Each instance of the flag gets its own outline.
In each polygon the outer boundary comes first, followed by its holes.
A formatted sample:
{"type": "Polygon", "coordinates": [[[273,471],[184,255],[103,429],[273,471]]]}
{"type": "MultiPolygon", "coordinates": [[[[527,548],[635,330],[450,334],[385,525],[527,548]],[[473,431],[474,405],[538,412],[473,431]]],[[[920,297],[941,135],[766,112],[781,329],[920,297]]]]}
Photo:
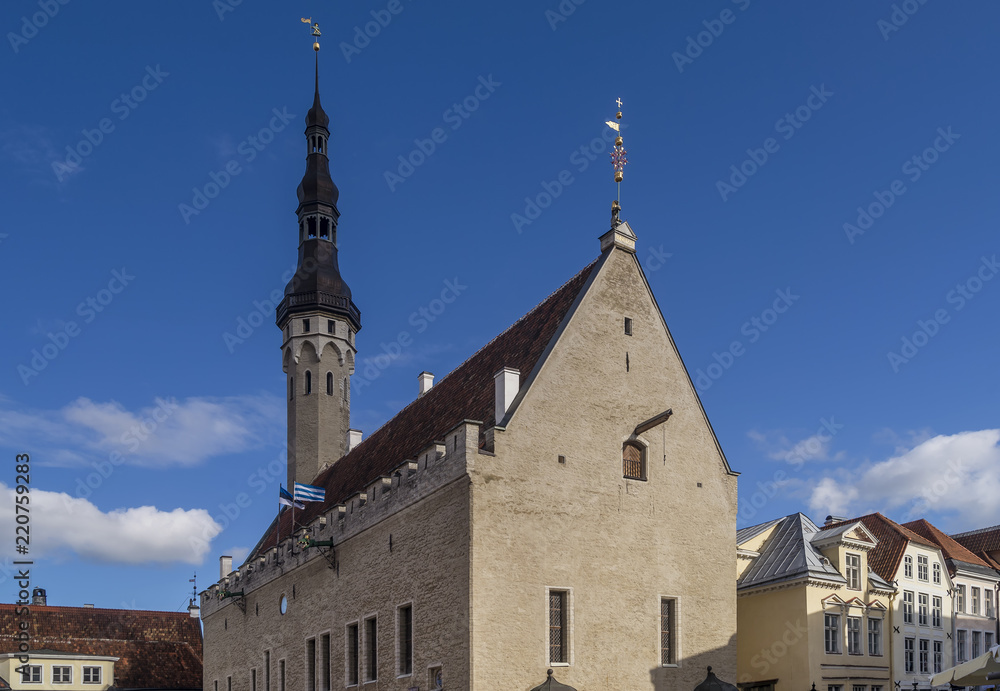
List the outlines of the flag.
{"type": "Polygon", "coordinates": [[[324,488],[298,483],[294,483],[294,490],[296,501],[324,501],[325,497],[325,490],[324,488]]]}
{"type": "Polygon", "coordinates": [[[606,121],[606,123],[609,127],[617,132],[620,132],[619,123],[618,123],[614,121],[606,121]]]}
{"type": "Polygon", "coordinates": [[[279,505],[291,506],[301,509],[305,508],[305,505],[301,502],[295,501],[293,496],[283,487],[279,485],[279,505]]]}

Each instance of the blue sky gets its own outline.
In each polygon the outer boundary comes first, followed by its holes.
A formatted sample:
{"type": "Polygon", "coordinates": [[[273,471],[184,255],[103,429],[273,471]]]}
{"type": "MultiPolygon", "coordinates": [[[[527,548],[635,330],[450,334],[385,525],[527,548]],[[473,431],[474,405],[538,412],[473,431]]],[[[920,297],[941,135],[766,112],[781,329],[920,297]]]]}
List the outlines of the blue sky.
{"type": "MultiPolygon", "coordinates": [[[[322,27],[321,90],[331,121],[331,170],[340,189],[341,267],[363,316],[351,422],[368,434],[416,395],[418,372],[447,373],[595,257],[615,195],[604,124],[622,98],[628,157],[621,212],[638,234],[640,259],[730,462],[741,473],[741,527],[800,509],[814,518],[879,510],[902,522],[922,515],[951,532],[998,523],[997,317],[1000,298],[997,173],[997,5],[986,2],[763,3],[758,0],[659,3],[554,0],[531,3],[305,2],[276,6],[231,0],[148,3],[12,0],[1,9],[0,266],[6,301],[0,359],[0,446],[7,460],[0,487],[4,556],[12,556],[14,455],[31,453],[33,584],[47,588],[53,604],[176,609],[186,606],[192,571],[202,588],[217,578],[219,554],[245,555],[276,511],[277,477],[283,477],[284,384],[270,298],[295,262],[295,188],[304,170],[303,117],[311,102],[313,55],[303,17],[313,17],[322,27]],[[431,321],[420,316],[452,281],[460,296],[431,321]],[[404,331],[413,341],[389,362],[378,358],[404,331]]],[[[17,599],[11,573],[1,569],[0,600],[17,599]]]]}

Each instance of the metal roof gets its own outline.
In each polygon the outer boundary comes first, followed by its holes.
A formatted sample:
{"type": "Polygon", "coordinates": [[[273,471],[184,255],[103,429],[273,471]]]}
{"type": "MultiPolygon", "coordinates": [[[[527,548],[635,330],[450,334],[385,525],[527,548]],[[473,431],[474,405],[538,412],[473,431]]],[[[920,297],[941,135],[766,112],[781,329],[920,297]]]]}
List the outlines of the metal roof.
{"type": "MultiPolygon", "coordinates": [[[[772,536],[760,550],[760,555],[749,568],[738,583],[738,590],[793,579],[807,575],[838,583],[846,583],[846,579],[838,572],[811,542],[812,537],[822,531],[807,517],[799,512],[774,521],[780,523],[772,536]]],[[[752,529],[745,529],[753,537],[752,529]]],[[[759,535],[763,528],[755,533],[759,535]]],[[[744,536],[743,541],[750,539],[744,536]]]]}

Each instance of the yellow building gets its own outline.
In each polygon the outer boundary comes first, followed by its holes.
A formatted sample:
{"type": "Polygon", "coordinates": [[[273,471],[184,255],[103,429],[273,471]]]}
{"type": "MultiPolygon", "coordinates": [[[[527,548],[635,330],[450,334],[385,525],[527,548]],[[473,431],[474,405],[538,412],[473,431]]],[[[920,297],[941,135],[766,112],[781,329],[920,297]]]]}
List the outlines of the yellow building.
{"type": "Polygon", "coordinates": [[[27,665],[20,662],[18,653],[7,653],[0,656],[0,680],[8,680],[10,686],[4,687],[0,681],[0,688],[9,688],[14,690],[61,691],[103,691],[114,685],[114,664],[121,658],[117,657],[70,653],[51,650],[33,650],[27,665]]]}
{"type": "Polygon", "coordinates": [[[879,542],[862,522],[845,523],[833,528],[820,528],[802,513],[798,513],[743,529],[737,532],[737,593],[738,643],[737,672],[740,688],[758,691],[807,691],[813,683],[818,691],[892,691],[889,611],[896,588],[869,568],[869,554],[879,542]]]}

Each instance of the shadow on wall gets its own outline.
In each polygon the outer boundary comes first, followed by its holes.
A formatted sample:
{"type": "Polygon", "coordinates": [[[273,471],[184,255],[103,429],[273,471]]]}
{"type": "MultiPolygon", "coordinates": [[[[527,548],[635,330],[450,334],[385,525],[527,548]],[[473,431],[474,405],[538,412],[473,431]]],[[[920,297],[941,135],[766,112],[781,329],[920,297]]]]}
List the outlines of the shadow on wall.
{"type": "Polygon", "coordinates": [[[654,691],[691,691],[706,679],[708,667],[711,666],[714,674],[722,681],[735,686],[737,682],[736,655],[736,645],[737,637],[733,633],[727,646],[693,656],[683,656],[679,667],[656,667],[650,670],[650,677],[654,691]]]}

